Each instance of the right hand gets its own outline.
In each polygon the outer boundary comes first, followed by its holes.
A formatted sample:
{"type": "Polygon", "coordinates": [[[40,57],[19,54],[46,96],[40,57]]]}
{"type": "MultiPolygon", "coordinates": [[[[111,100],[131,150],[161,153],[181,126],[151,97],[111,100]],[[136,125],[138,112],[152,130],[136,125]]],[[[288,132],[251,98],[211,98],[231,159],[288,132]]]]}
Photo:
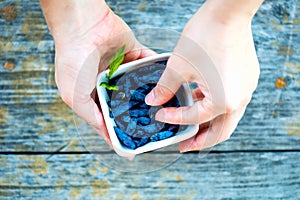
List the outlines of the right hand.
{"type": "Polygon", "coordinates": [[[170,57],[165,70],[157,85],[146,97],[146,102],[151,105],[161,105],[170,99],[184,82],[196,82],[199,88],[194,91],[193,97],[197,97],[197,102],[193,106],[174,108],[164,108],[158,111],[156,115],[156,119],[163,122],[174,124],[201,124],[210,123],[210,126],[202,127],[201,125],[199,132],[193,137],[180,143],[179,148],[181,152],[204,149],[212,146],[228,139],[236,127],[243,115],[247,105],[250,101],[253,93],[257,86],[259,75],[259,65],[255,50],[251,29],[251,18],[247,19],[240,18],[236,20],[226,21],[217,19],[205,4],[192,18],[186,26],[172,56],[170,57]]]}

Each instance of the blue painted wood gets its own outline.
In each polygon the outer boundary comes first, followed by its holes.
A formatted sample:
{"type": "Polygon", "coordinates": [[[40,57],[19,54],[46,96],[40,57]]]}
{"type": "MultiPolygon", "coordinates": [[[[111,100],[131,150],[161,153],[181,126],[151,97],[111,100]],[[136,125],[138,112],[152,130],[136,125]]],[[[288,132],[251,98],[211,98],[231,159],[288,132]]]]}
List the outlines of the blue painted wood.
{"type": "MultiPolygon", "coordinates": [[[[38,1],[18,0],[0,0],[0,199],[37,199],[47,197],[54,199],[151,199],[295,199],[300,196],[299,172],[300,112],[300,35],[300,0],[285,0],[265,1],[253,21],[253,33],[258,56],[261,66],[261,75],[258,87],[244,117],[232,137],[227,141],[213,148],[214,153],[208,155],[204,153],[188,154],[181,157],[174,146],[137,158],[130,162],[117,157],[104,142],[85,124],[76,117],[77,127],[74,122],[73,113],[60,99],[54,80],[54,45],[41,11],[38,1]],[[115,166],[122,171],[144,171],[162,168],[157,171],[143,174],[114,172],[115,166]],[[287,85],[281,89],[274,86],[278,78],[284,78],[287,85]],[[11,6],[9,15],[3,13],[4,6],[11,6]],[[87,151],[101,151],[99,156],[87,154],[87,151]]],[[[114,11],[128,23],[142,43],[158,49],[172,50],[184,25],[203,2],[202,0],[185,1],[167,0],[142,1],[110,0],[108,2],[114,11]]]]}
{"type": "MultiPolygon", "coordinates": [[[[16,65],[14,69],[10,70],[0,67],[0,103],[2,119],[0,133],[0,151],[54,151],[74,140],[78,141],[76,127],[72,119],[73,112],[62,104],[54,81],[54,51],[53,42],[41,13],[38,1],[26,1],[5,1],[7,5],[14,6],[17,10],[17,19],[13,21],[0,20],[0,49],[1,55],[0,60],[2,64],[8,61],[16,65]]],[[[266,1],[257,14],[253,22],[253,29],[256,46],[261,66],[261,76],[258,88],[255,93],[244,117],[230,140],[216,147],[217,150],[277,149],[299,149],[300,127],[299,121],[300,109],[294,109],[300,107],[299,94],[300,83],[299,76],[299,33],[300,29],[299,16],[299,1],[266,1]],[[275,88],[275,82],[279,77],[288,79],[287,87],[281,89],[275,88]]],[[[181,31],[189,18],[197,9],[201,3],[197,1],[182,2],[176,1],[154,1],[150,4],[134,1],[108,1],[112,8],[134,29],[137,36],[143,43],[156,47],[163,46],[170,49],[174,46],[179,35],[172,31],[181,31]],[[164,39],[167,31],[169,40],[164,39]],[[150,38],[159,38],[154,41],[150,38]],[[159,27],[165,27],[162,31],[159,27]]],[[[82,125],[79,131],[85,133],[85,142],[94,149],[101,150],[105,144],[99,140],[97,136],[89,128],[82,125]]],[[[80,147],[76,149],[84,151],[84,148],[80,147]]]]}
{"type": "MultiPolygon", "coordinates": [[[[132,173],[124,173],[116,171],[103,165],[92,155],[56,155],[48,159],[46,155],[15,155],[1,156],[0,180],[1,184],[0,191],[1,198],[16,199],[26,198],[31,199],[43,198],[56,199],[176,199],[290,199],[297,199],[300,194],[299,163],[298,158],[300,153],[265,153],[230,153],[210,154],[202,158],[194,154],[187,154],[183,156],[176,162],[169,166],[153,172],[139,174],[139,169],[132,173]]],[[[140,168],[146,167],[154,161],[152,159],[139,164],[140,168]]],[[[101,155],[107,157],[111,155],[101,155]]]]}

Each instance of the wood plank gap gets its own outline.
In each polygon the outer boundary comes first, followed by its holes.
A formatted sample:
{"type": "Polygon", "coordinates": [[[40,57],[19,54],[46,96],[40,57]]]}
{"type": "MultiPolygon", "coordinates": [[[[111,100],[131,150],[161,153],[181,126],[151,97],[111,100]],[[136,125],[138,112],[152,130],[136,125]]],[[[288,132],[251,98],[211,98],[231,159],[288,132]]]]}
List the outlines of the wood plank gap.
{"type": "MultiPolygon", "coordinates": [[[[24,152],[18,151],[13,152],[11,151],[2,151],[1,153],[0,151],[0,155],[68,155],[87,154],[115,154],[115,152],[113,151],[107,151],[91,152],[93,153],[86,151],[76,151],[56,152],[48,152],[28,151],[24,152]]],[[[285,153],[300,152],[300,149],[283,149],[271,150],[267,149],[265,150],[230,150],[218,151],[214,150],[210,151],[194,151],[183,153],[186,154],[192,154],[207,153],[214,154],[243,153],[285,153]]],[[[177,154],[180,152],[176,151],[159,151],[155,152],[151,152],[151,154],[177,154]]]]}

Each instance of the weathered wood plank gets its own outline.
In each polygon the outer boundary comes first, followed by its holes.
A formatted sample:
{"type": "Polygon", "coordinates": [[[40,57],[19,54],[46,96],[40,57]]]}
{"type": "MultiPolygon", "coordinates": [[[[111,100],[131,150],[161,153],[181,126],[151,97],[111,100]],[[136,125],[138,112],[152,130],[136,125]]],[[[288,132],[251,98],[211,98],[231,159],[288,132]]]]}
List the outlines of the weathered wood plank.
{"type": "MultiPolygon", "coordinates": [[[[11,22],[4,19],[0,19],[1,27],[0,35],[1,37],[1,64],[11,60],[16,66],[12,72],[1,68],[0,71],[6,73],[1,75],[1,89],[0,102],[6,104],[19,102],[16,97],[25,95],[29,89],[32,91],[26,98],[22,98],[21,103],[32,102],[57,102],[57,97],[54,91],[55,87],[53,76],[54,49],[52,39],[47,28],[40,9],[38,1],[26,2],[28,1],[15,0],[17,1],[3,1],[2,8],[6,5],[10,5],[17,9],[17,18],[11,22]],[[31,76],[27,73],[34,71],[31,76]],[[11,72],[11,76],[7,75],[11,72]]],[[[253,101],[255,103],[275,103],[280,100],[278,98],[279,89],[275,94],[269,94],[275,89],[274,83],[278,77],[281,77],[283,72],[287,75],[292,74],[295,81],[288,87],[288,96],[291,97],[291,103],[298,102],[297,95],[299,88],[299,83],[295,88],[295,84],[299,81],[299,43],[291,41],[297,40],[297,34],[300,30],[299,25],[299,19],[296,17],[299,12],[299,1],[266,1],[258,13],[254,21],[253,26],[258,54],[262,64],[262,77],[258,91],[253,101]]],[[[149,27],[163,27],[175,31],[180,31],[191,16],[204,1],[189,1],[189,3],[178,1],[153,1],[149,4],[133,1],[129,2],[125,1],[107,1],[111,6],[130,26],[136,30],[138,36],[143,36],[141,39],[143,43],[153,46],[164,44],[164,40],[170,42],[164,38],[153,40],[157,34],[157,29],[152,33],[147,29],[148,36],[145,36],[143,29],[149,27]]],[[[170,46],[174,46],[176,40],[169,36],[171,42],[170,46]]]]}
{"type": "MultiPolygon", "coordinates": [[[[51,104],[24,104],[7,105],[4,107],[0,107],[0,151],[20,151],[53,152],[58,150],[64,146],[63,151],[86,151],[82,144],[88,145],[88,150],[103,151],[109,150],[106,144],[94,133],[90,127],[77,117],[75,118],[79,127],[74,123],[73,112],[63,102],[51,104]]],[[[291,149],[299,149],[300,137],[299,138],[300,129],[299,118],[296,116],[300,116],[298,109],[294,110],[294,116],[274,117],[269,113],[265,114],[264,106],[257,107],[253,105],[248,108],[255,110],[256,114],[254,115],[248,110],[230,140],[213,148],[216,150],[254,150],[291,149]]]]}
{"type": "MultiPolygon", "coordinates": [[[[54,49],[53,42],[41,13],[38,1],[14,0],[0,1],[0,10],[9,5],[16,9],[16,17],[5,18],[1,15],[0,26],[0,153],[0,199],[42,199],[46,196],[53,199],[69,198],[74,199],[222,199],[295,199],[300,196],[299,161],[299,152],[271,152],[274,150],[299,149],[300,131],[300,104],[300,46],[299,39],[300,25],[299,21],[300,7],[299,0],[266,1],[254,19],[253,28],[255,42],[262,70],[259,86],[247,111],[235,133],[229,141],[217,146],[212,150],[231,151],[217,154],[186,154],[176,161],[181,155],[174,152],[175,147],[168,148],[166,152],[144,154],[129,162],[110,152],[108,147],[84,124],[78,128],[83,141],[79,137],[73,119],[72,111],[60,101],[54,81],[54,49]],[[143,174],[113,172],[112,165],[118,166],[118,170],[140,172],[160,168],[159,171],[143,174]],[[287,86],[280,90],[274,85],[278,78],[286,78],[287,86]],[[92,150],[103,151],[99,156],[85,154],[84,143],[92,150]],[[3,152],[31,152],[36,155],[25,155],[3,154],[3,152]],[[70,152],[75,154],[46,154],[57,151],[70,152]],[[170,167],[164,167],[171,162],[170,167]],[[7,61],[11,65],[4,65],[7,61]],[[246,151],[240,153],[235,151],[246,151]]],[[[145,34],[143,28],[160,27],[174,31],[180,31],[189,18],[204,1],[175,1],[171,0],[144,2],[121,0],[110,0],[109,4],[135,31],[142,42],[153,47],[164,47],[170,50],[176,41],[176,34],[165,39],[165,34],[160,34],[161,39],[153,40],[159,36],[156,28],[151,35],[151,29],[145,34]]]]}
{"type": "MultiPolygon", "coordinates": [[[[248,153],[210,154],[203,158],[199,158],[196,154],[187,154],[183,156],[176,162],[157,171],[139,174],[139,169],[132,173],[117,172],[103,165],[91,155],[55,155],[47,160],[48,155],[0,155],[0,162],[0,199],[7,199],[31,198],[40,199],[47,197],[51,199],[124,199],[297,199],[300,195],[299,160],[300,152],[290,153],[248,153]]],[[[141,170],[149,164],[154,164],[155,159],[137,163],[141,170]]],[[[156,155],[158,160],[165,155],[156,155]]],[[[111,155],[101,155],[101,157],[108,157],[111,155]]]]}
{"type": "MultiPolygon", "coordinates": [[[[49,87],[55,90],[55,85],[53,79],[54,45],[42,15],[38,1],[25,1],[17,0],[13,1],[6,1],[2,4],[1,8],[8,4],[16,8],[17,12],[17,20],[9,21],[0,18],[0,35],[1,55],[0,62],[3,64],[8,61],[13,62],[16,66],[13,71],[0,68],[1,76],[0,95],[0,102],[5,104],[12,103],[16,103],[15,96],[19,95],[23,96],[29,88],[29,90],[36,86],[35,90],[38,94],[31,94],[20,102],[35,102],[35,99],[40,99],[40,102],[55,102],[58,98],[50,98],[51,95],[47,95],[49,87]],[[19,72],[24,72],[28,73],[32,71],[36,73],[24,80],[19,72]],[[7,87],[17,90],[6,94],[7,87]],[[13,75],[6,78],[9,72],[13,75]]],[[[253,101],[256,103],[271,103],[278,98],[279,90],[272,94],[270,93],[275,89],[274,83],[278,77],[287,76],[292,76],[293,80],[287,89],[292,100],[297,101],[295,94],[299,89],[299,43],[294,41],[300,40],[298,34],[300,30],[299,20],[297,16],[299,13],[299,0],[290,1],[284,0],[280,1],[266,1],[255,18],[253,24],[254,36],[259,58],[262,66],[262,74],[259,89],[253,101]]],[[[172,50],[171,47],[175,45],[178,34],[174,37],[157,28],[162,27],[170,33],[173,31],[181,31],[187,21],[204,1],[189,1],[189,3],[178,1],[153,1],[149,4],[133,1],[122,1],[108,1],[112,8],[134,29],[141,41],[147,45],[156,47],[167,45],[167,49],[172,50]],[[161,38],[157,38],[160,32],[161,38]],[[146,28],[147,34],[143,31],[146,28]],[[155,30],[150,27],[156,27],[155,30]]],[[[50,91],[53,96],[56,93],[50,91]]]]}
{"type": "MultiPolygon", "coordinates": [[[[10,61],[16,64],[13,70],[4,69],[0,65],[0,151],[41,151],[50,152],[58,150],[65,146],[63,150],[72,151],[86,151],[83,147],[69,144],[77,144],[79,140],[72,117],[72,111],[61,103],[54,81],[54,51],[53,42],[41,13],[38,1],[1,1],[0,9],[7,5],[15,7],[17,11],[17,19],[10,21],[0,18],[0,64],[10,61]]],[[[299,33],[300,29],[299,14],[300,4],[298,0],[286,1],[266,1],[253,21],[253,28],[256,46],[261,64],[261,79],[258,87],[244,117],[232,138],[227,142],[214,148],[218,150],[289,149],[299,149],[300,125],[299,121],[300,113],[300,97],[299,93],[300,87],[300,60],[299,33]],[[288,78],[286,87],[280,90],[274,86],[277,78],[288,78]]],[[[174,46],[176,37],[169,36],[169,43],[164,43],[166,34],[161,34],[161,39],[153,40],[158,34],[157,29],[144,33],[143,29],[151,27],[163,27],[175,31],[180,31],[188,19],[203,1],[155,1],[146,4],[142,2],[121,0],[123,1],[109,1],[110,6],[135,29],[138,37],[143,43],[158,47],[163,44],[169,47],[174,46]]],[[[104,151],[108,148],[84,125],[79,131],[86,133],[84,137],[89,147],[98,150],[104,151]]]]}

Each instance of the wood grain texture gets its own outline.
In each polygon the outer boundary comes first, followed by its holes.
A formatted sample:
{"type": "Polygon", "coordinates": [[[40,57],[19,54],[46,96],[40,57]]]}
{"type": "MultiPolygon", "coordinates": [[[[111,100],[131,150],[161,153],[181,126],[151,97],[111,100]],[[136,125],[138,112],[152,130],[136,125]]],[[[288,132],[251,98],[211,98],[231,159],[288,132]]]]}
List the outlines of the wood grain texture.
{"type": "MultiPolygon", "coordinates": [[[[300,149],[300,30],[300,0],[266,0],[253,20],[253,31],[256,49],[261,66],[261,73],[259,85],[244,116],[232,137],[227,141],[213,148],[210,154],[204,152],[180,155],[176,145],[151,153],[140,155],[130,162],[119,157],[81,120],[61,101],[54,80],[54,44],[42,14],[38,1],[18,0],[0,0],[0,199],[85,199],[267,199],[297,199],[300,195],[299,161],[300,149]],[[275,84],[278,79],[285,81],[284,87],[278,88],[275,84]],[[89,154],[88,151],[96,151],[100,154],[89,154]],[[147,173],[136,172],[152,171],[147,173]]],[[[185,1],[173,0],[160,0],[148,1],[108,0],[112,9],[128,23],[142,43],[156,49],[172,50],[185,24],[204,1],[200,0],[185,1]]]]}
{"type": "MultiPolygon", "coordinates": [[[[86,151],[84,144],[89,150],[98,151],[108,151],[110,149],[102,140],[89,126],[77,117],[73,116],[72,112],[62,101],[61,103],[45,104],[23,104],[7,105],[1,111],[2,119],[3,123],[0,123],[0,151],[7,151],[11,152],[16,151],[30,152],[34,151],[41,152],[54,152],[58,150],[63,151],[86,151]],[[78,126],[75,125],[74,118],[75,118],[78,126]]],[[[272,123],[273,118],[268,120],[254,119],[250,112],[247,112],[231,139],[213,148],[215,150],[270,150],[299,149],[300,137],[297,135],[287,135],[286,128],[282,122],[272,123]]],[[[296,123],[289,128],[300,125],[296,123]]],[[[176,146],[174,146],[173,151],[176,150],[176,146]]]]}
{"type": "MultiPolygon", "coordinates": [[[[1,156],[0,181],[0,195],[2,199],[13,197],[17,199],[24,198],[33,199],[42,199],[46,197],[52,199],[68,198],[73,199],[196,199],[296,199],[300,196],[299,162],[294,158],[300,157],[299,153],[248,153],[210,154],[203,158],[199,158],[196,154],[188,154],[183,156],[176,162],[169,166],[153,172],[143,174],[118,172],[99,163],[92,155],[55,155],[47,160],[47,156],[41,155],[15,155],[1,156]]],[[[148,165],[153,160],[148,160],[148,162],[138,163],[141,168],[148,165]]]]}
{"type": "MultiPolygon", "coordinates": [[[[1,27],[0,34],[1,53],[0,62],[4,63],[8,61],[15,63],[16,67],[12,70],[5,69],[0,67],[0,108],[1,113],[0,146],[1,151],[55,151],[66,145],[72,150],[85,151],[81,146],[76,147],[68,145],[74,140],[76,145],[79,139],[73,119],[73,112],[61,102],[54,81],[54,51],[53,42],[46,25],[40,9],[38,1],[4,1],[8,5],[16,6],[18,17],[15,21],[0,20],[1,27]]],[[[243,119],[231,139],[227,142],[216,147],[217,150],[278,149],[299,149],[300,131],[299,119],[300,115],[300,99],[299,92],[300,88],[299,69],[299,34],[300,28],[298,15],[299,13],[299,1],[266,1],[253,21],[253,29],[256,47],[261,65],[261,76],[259,85],[243,119]],[[282,89],[277,89],[274,84],[279,77],[287,79],[287,86],[282,89]]],[[[195,1],[188,2],[154,1],[150,5],[133,1],[108,1],[111,6],[135,31],[138,38],[144,43],[157,48],[164,46],[170,49],[175,45],[177,36],[173,31],[180,31],[201,2],[195,1]],[[169,29],[167,39],[165,32],[158,29],[163,23],[165,29],[169,29]],[[162,11],[169,15],[161,15],[162,11]],[[174,9],[178,12],[170,12],[174,9]],[[157,38],[154,42],[151,38],[157,38]]],[[[89,128],[83,125],[79,128],[80,135],[84,135],[85,141],[90,148],[100,150],[107,149],[106,145],[98,140],[98,136],[91,132],[89,128]]]]}

